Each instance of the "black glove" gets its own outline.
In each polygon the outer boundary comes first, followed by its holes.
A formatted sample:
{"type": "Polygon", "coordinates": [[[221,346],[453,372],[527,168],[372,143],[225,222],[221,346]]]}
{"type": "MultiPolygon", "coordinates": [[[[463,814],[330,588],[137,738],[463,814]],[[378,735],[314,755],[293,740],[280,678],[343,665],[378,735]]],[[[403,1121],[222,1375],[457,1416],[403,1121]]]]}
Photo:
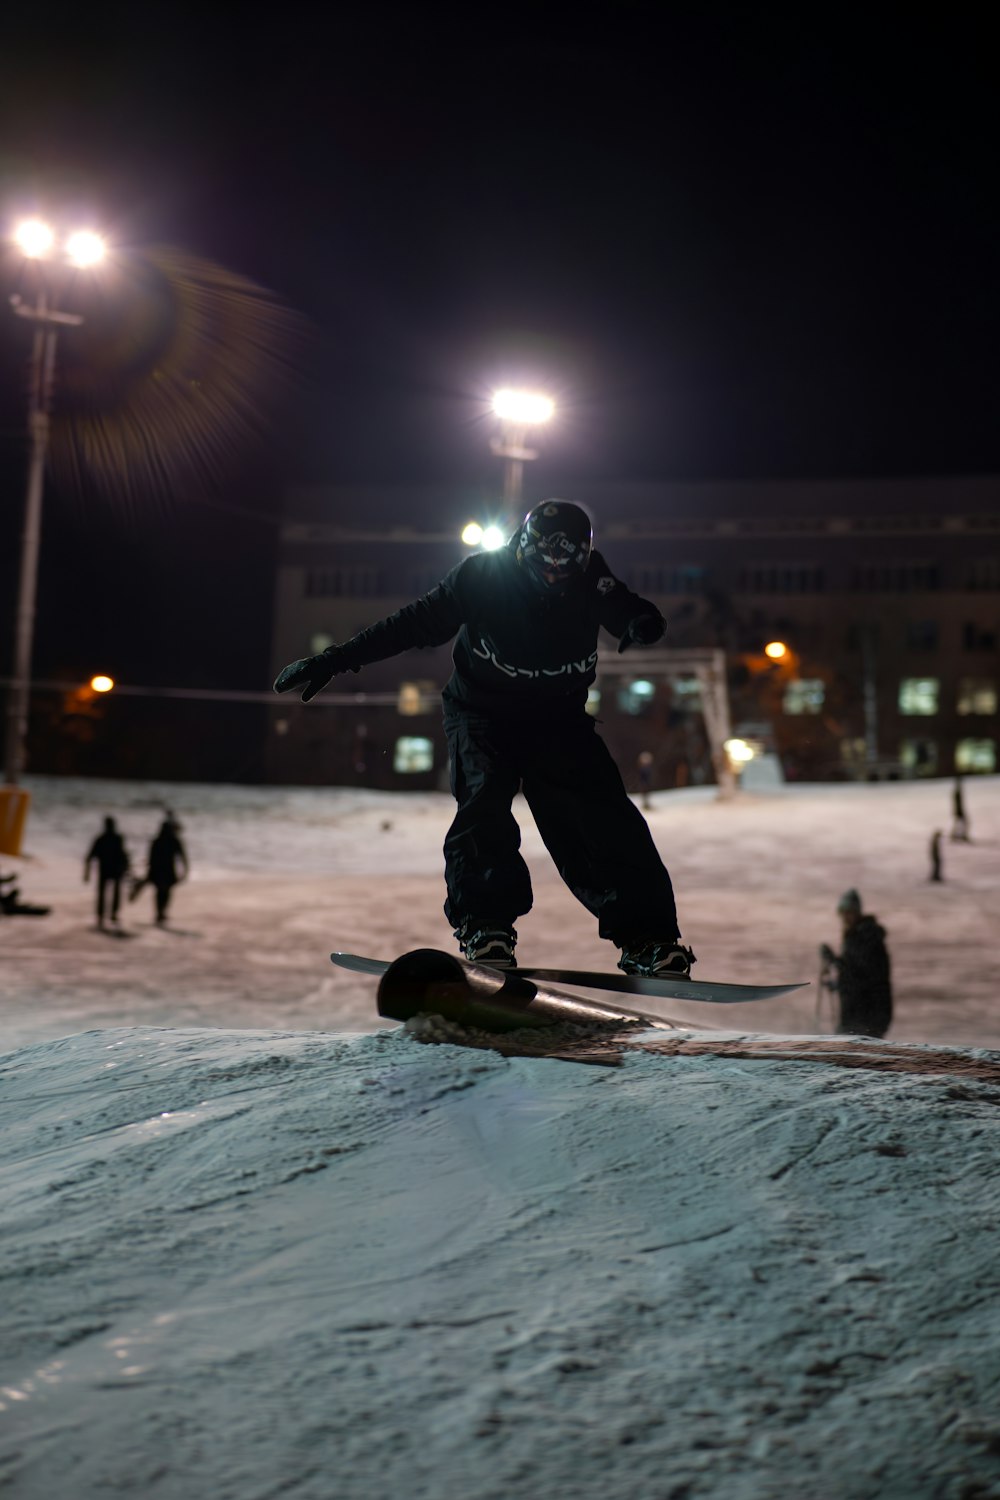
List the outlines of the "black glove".
{"type": "Polygon", "coordinates": [[[651,645],[660,640],[664,634],[667,624],[659,613],[644,613],[634,617],[627,625],[619,643],[618,652],[620,654],[633,645],[651,645]]]}
{"type": "Polygon", "coordinates": [[[281,693],[303,686],[302,701],[308,702],[337,675],[350,671],[357,673],[361,668],[349,662],[342,646],[333,646],[320,654],[297,660],[289,664],[280,672],[273,685],[274,692],[281,693]]]}

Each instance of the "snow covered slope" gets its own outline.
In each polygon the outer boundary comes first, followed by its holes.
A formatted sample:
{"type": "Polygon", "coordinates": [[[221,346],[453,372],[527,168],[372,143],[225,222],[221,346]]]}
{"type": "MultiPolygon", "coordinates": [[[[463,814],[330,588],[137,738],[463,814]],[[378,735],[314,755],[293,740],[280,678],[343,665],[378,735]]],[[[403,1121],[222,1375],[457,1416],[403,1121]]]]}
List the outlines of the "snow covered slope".
{"type": "MultiPolygon", "coordinates": [[[[331,946],[388,954],[451,941],[441,911],[440,843],[451,812],[446,797],[38,781],[21,881],[27,897],[53,903],[51,918],[0,921],[0,1130],[0,1492],[19,1499],[374,1500],[390,1493],[425,1500],[605,1500],[1000,1500],[999,1029],[995,914],[1000,865],[1000,781],[968,787],[974,844],[945,846],[945,885],[926,881],[925,840],[948,808],[948,784],[789,789],[724,805],[702,791],[660,796],[649,819],[675,876],[685,929],[707,978],[812,979],[817,942],[836,939],[835,898],[854,884],[891,931],[898,1016],[888,1043],[866,1043],[853,1062],[893,1061],[903,1072],[841,1066],[815,1043],[814,996],[741,1009],[738,1024],[814,1052],[784,1060],[708,1026],[724,1018],[689,1005],[676,1057],[630,1052],[616,1069],[429,1044],[378,1021],[370,982],[330,969],[331,946]],[[105,812],[117,816],[137,857],[168,803],[183,819],[194,873],[177,891],[171,931],[155,930],[144,901],[125,910],[126,939],[95,933],[81,859],[105,812]]],[[[525,837],[538,903],[521,930],[524,961],[598,966],[612,957],[548,868],[529,823],[525,837]]]]}
{"type": "Polygon", "coordinates": [[[24,1049],[2,1063],[3,1343],[0,1480],[20,1500],[128,1496],[370,1500],[374,1497],[659,1496],[955,1497],[996,1495],[1000,1438],[1000,1305],[997,1269],[999,1088],[940,1075],[910,1077],[798,1063],[634,1056],[619,1070],[422,1045],[399,1031],[356,1037],[141,1029],[92,1033],[24,1049]]]}

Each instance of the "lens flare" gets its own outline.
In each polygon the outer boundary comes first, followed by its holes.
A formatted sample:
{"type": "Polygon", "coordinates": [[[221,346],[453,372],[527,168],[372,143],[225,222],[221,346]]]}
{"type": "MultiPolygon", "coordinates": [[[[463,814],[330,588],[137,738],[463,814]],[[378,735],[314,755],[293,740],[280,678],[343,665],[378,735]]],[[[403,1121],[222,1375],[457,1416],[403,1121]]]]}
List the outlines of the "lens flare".
{"type": "Polygon", "coordinates": [[[60,350],[60,398],[53,416],[51,456],[58,480],[82,495],[95,488],[108,497],[138,509],[213,490],[224,480],[250,468],[266,437],[300,392],[312,330],[305,319],[267,290],[227,268],[172,247],[156,246],[120,255],[112,284],[96,286],[83,306],[84,324],[60,350]]]}

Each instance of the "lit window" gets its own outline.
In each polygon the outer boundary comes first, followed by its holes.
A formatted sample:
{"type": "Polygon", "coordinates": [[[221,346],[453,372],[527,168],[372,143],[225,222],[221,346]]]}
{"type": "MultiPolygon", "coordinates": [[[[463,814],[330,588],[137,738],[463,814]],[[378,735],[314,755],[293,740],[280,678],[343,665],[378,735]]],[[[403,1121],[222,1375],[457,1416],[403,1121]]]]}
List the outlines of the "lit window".
{"type": "Polygon", "coordinates": [[[955,757],[956,770],[960,772],[985,773],[994,773],[996,769],[996,742],[992,739],[969,739],[960,740],[956,746],[955,757]]]}
{"type": "Polygon", "coordinates": [[[655,694],[655,685],[650,680],[637,679],[626,683],[619,689],[618,704],[622,711],[631,715],[640,715],[647,711],[651,705],[655,694]]]}
{"type": "Polygon", "coordinates": [[[940,684],[938,678],[902,678],[899,689],[898,704],[900,714],[914,716],[930,716],[938,713],[940,684]]]}
{"type": "Polygon", "coordinates": [[[785,714],[792,715],[819,714],[823,707],[825,688],[822,679],[794,679],[786,685],[783,700],[783,710],[785,714]]]}
{"type": "Polygon", "coordinates": [[[433,682],[422,680],[401,683],[398,691],[397,710],[401,716],[418,716],[432,711],[435,706],[436,688],[433,682]]]}
{"type": "Polygon", "coordinates": [[[401,774],[410,774],[432,771],[434,765],[433,742],[427,737],[404,736],[397,739],[394,750],[393,767],[394,771],[401,774]]]}
{"type": "Polygon", "coordinates": [[[841,760],[847,765],[855,768],[860,766],[866,761],[867,747],[865,739],[860,737],[856,737],[842,740],[840,746],[841,760]]]}
{"type": "Polygon", "coordinates": [[[991,715],[996,713],[998,700],[996,682],[992,679],[978,679],[966,678],[959,681],[957,711],[959,715],[991,715]]]}
{"type": "Polygon", "coordinates": [[[701,707],[702,684],[698,677],[679,677],[671,680],[671,691],[674,707],[688,711],[698,711],[701,707]]]}
{"type": "Polygon", "coordinates": [[[899,762],[907,771],[916,776],[930,776],[936,774],[938,758],[937,744],[933,741],[921,738],[903,739],[900,748],[899,762]]]}

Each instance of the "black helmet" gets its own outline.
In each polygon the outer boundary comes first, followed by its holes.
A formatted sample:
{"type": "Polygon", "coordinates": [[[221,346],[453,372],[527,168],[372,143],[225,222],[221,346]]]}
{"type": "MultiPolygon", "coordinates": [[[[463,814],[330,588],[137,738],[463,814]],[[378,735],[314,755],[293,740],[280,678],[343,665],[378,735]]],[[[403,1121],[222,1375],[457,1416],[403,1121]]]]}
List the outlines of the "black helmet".
{"type": "Polygon", "coordinates": [[[549,499],[536,506],[525,517],[516,541],[516,560],[539,589],[561,592],[586,570],[591,552],[593,535],[590,519],[578,505],[568,501],[549,499]]]}

